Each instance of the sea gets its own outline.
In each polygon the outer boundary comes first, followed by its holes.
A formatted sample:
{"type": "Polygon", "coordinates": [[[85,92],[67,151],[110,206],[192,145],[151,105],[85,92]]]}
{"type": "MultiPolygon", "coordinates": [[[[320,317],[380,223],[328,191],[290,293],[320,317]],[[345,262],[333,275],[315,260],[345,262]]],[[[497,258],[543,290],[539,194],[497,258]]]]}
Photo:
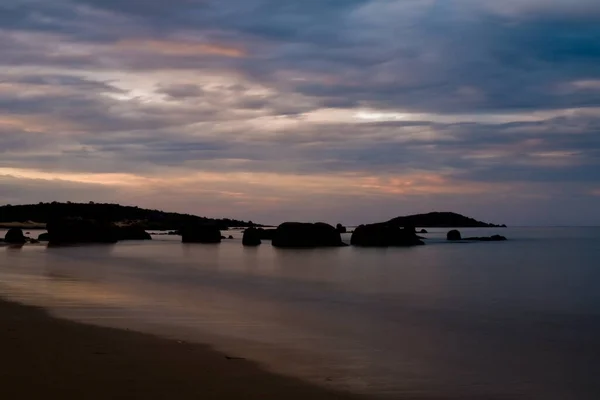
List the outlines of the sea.
{"type": "Polygon", "coordinates": [[[243,248],[239,229],[222,232],[235,238],[217,245],[181,244],[179,236],[153,235],[153,241],[54,248],[38,245],[0,247],[0,297],[45,308],[55,316],[93,324],[142,331],[174,339],[208,344],[228,355],[253,360],[269,371],[294,376],[316,384],[382,399],[568,400],[600,400],[600,227],[511,228],[461,229],[463,236],[489,236],[497,233],[509,237],[507,242],[452,243],[445,240],[446,229],[428,229],[427,245],[413,248],[361,248],[353,247],[297,250],[273,248],[267,240],[259,248],[243,248]]]}

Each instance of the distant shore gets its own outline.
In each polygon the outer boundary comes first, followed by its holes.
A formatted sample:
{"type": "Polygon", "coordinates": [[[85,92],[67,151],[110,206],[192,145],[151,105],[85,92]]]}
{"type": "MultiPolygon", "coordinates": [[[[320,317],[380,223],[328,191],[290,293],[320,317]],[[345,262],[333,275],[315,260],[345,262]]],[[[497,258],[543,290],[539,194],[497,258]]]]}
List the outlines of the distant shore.
{"type": "Polygon", "coordinates": [[[0,398],[13,399],[19,398],[36,399],[46,398],[71,399],[258,399],[357,399],[361,397],[329,390],[294,379],[269,373],[250,361],[229,357],[206,346],[170,340],[135,332],[87,325],[54,318],[41,309],[0,300],[0,351],[3,367],[0,376],[0,398]]]}

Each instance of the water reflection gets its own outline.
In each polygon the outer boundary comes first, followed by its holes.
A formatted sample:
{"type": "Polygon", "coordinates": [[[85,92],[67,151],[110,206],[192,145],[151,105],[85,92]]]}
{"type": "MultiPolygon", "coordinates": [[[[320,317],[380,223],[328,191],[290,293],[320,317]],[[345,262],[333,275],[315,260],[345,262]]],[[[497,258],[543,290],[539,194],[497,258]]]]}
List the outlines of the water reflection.
{"type": "MultiPolygon", "coordinates": [[[[562,230],[553,236],[544,231],[534,234],[516,230],[506,236],[518,238],[501,246],[485,243],[453,247],[442,243],[411,249],[362,249],[349,247],[326,249],[273,249],[268,242],[256,248],[244,248],[238,240],[225,241],[219,245],[183,244],[170,238],[149,243],[124,243],[108,246],[83,246],[52,248],[28,245],[19,250],[0,247],[0,293],[28,302],[51,307],[55,312],[95,323],[131,327],[182,338],[203,341],[266,364],[272,368],[323,383],[323,377],[329,377],[327,384],[397,398],[405,393],[462,398],[540,399],[597,399],[600,384],[589,371],[600,370],[600,323],[600,271],[597,267],[599,231],[575,232],[571,241],[562,230]]],[[[444,235],[433,230],[428,236],[444,235]]]]}

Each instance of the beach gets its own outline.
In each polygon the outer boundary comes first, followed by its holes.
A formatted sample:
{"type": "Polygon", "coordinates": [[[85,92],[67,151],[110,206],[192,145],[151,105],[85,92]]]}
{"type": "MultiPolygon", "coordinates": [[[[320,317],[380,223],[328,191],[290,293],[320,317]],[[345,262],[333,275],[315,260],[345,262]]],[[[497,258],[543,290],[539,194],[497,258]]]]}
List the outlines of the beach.
{"type": "Polygon", "coordinates": [[[296,379],[274,375],[263,370],[252,362],[217,352],[206,346],[159,338],[155,336],[124,330],[92,326],[54,318],[41,309],[0,300],[0,352],[3,366],[0,370],[0,399],[36,399],[41,398],[76,399],[262,399],[357,399],[358,397],[315,387],[296,379]]]}

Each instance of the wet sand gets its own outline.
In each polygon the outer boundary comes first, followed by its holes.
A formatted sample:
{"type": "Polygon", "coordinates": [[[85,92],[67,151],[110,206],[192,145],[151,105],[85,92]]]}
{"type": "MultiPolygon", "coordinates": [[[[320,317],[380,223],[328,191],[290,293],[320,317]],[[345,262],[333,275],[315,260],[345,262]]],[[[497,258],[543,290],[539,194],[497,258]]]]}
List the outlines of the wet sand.
{"type": "Polygon", "coordinates": [[[0,300],[0,399],[32,399],[50,398],[63,399],[282,399],[356,399],[360,397],[310,385],[299,380],[269,373],[250,361],[217,352],[207,346],[165,339],[136,332],[92,326],[54,318],[41,309],[0,300]]]}

